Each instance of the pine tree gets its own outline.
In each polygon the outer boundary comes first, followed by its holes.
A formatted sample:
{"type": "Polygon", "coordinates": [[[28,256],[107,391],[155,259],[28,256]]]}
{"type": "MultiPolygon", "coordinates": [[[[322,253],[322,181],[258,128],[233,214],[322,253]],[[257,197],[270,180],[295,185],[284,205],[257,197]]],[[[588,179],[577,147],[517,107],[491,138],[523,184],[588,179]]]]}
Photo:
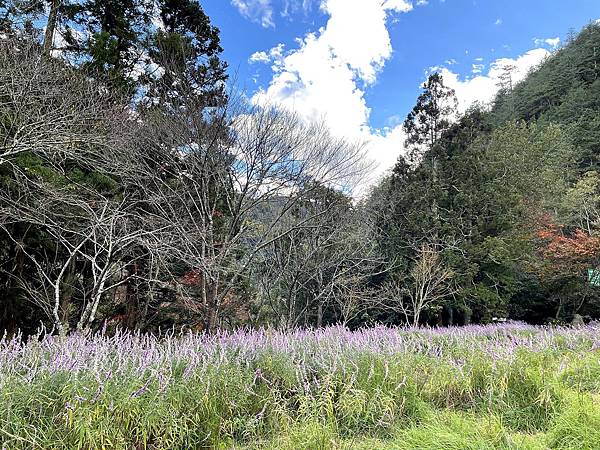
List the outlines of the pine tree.
{"type": "Polygon", "coordinates": [[[154,105],[158,104],[176,109],[190,101],[189,95],[193,95],[196,104],[206,106],[222,106],[226,100],[225,87],[227,64],[219,58],[223,50],[220,44],[219,29],[212,25],[209,18],[198,3],[192,0],[159,0],[159,14],[161,25],[149,38],[147,51],[150,58],[156,66],[146,74],[145,81],[148,86],[147,98],[154,105]],[[181,89],[181,86],[190,86],[194,89],[181,89]]]}
{"type": "Polygon", "coordinates": [[[428,150],[433,150],[443,132],[449,128],[452,116],[456,114],[457,102],[454,90],[444,85],[442,75],[436,72],[429,76],[428,80],[422,85],[423,91],[419,96],[416,104],[408,115],[403,126],[407,135],[406,144],[409,151],[409,157],[414,161],[418,160],[428,150]]]}
{"type": "Polygon", "coordinates": [[[415,106],[408,115],[403,126],[407,136],[406,142],[409,158],[414,162],[419,161],[426,153],[431,161],[431,189],[434,193],[431,205],[431,211],[434,225],[433,244],[437,246],[438,236],[437,231],[440,225],[440,220],[437,201],[435,193],[438,187],[439,171],[438,162],[440,149],[436,146],[444,132],[449,129],[452,117],[456,114],[457,102],[454,90],[444,85],[442,74],[436,73],[429,76],[428,80],[423,85],[423,91],[418,98],[415,106]]]}

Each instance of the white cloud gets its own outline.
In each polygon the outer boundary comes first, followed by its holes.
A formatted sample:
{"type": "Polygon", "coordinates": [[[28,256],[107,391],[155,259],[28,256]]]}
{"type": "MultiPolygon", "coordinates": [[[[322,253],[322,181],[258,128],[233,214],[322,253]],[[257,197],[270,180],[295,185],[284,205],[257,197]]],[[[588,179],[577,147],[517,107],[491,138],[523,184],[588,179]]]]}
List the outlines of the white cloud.
{"type": "Polygon", "coordinates": [[[283,0],[283,7],[281,13],[281,17],[289,17],[295,13],[302,12],[306,14],[310,12],[315,1],[316,0],[283,0]]]}
{"type": "MultiPolygon", "coordinates": [[[[285,45],[281,43],[276,46],[270,49],[269,52],[261,51],[256,52],[251,55],[248,61],[250,64],[255,63],[266,63],[273,62],[278,66],[281,62],[282,57],[285,49],[285,45]]],[[[276,67],[273,68],[276,70],[276,67]]]]}
{"type": "Polygon", "coordinates": [[[463,112],[476,102],[489,103],[493,100],[500,87],[500,78],[507,67],[512,67],[511,74],[512,82],[516,83],[525,78],[530,69],[540,64],[551,53],[547,50],[542,48],[538,48],[529,51],[515,59],[507,58],[498,59],[492,63],[487,75],[480,75],[467,79],[461,79],[461,77],[447,68],[438,68],[443,76],[445,84],[454,89],[456,93],[459,104],[459,112],[463,112]]]}
{"type": "Polygon", "coordinates": [[[392,48],[388,31],[386,27],[386,18],[390,11],[401,12],[406,12],[412,9],[412,5],[404,0],[363,0],[359,2],[348,2],[348,0],[325,0],[321,7],[331,16],[325,28],[321,30],[319,41],[323,42],[331,48],[332,56],[349,65],[351,69],[357,73],[362,80],[368,83],[374,82],[376,73],[391,55],[392,48]]]}
{"type": "Polygon", "coordinates": [[[405,0],[384,0],[382,5],[385,10],[393,10],[397,12],[408,12],[412,10],[412,5],[409,1],[405,0]]]}
{"type": "MultiPolygon", "coordinates": [[[[364,90],[377,81],[378,74],[392,54],[392,45],[386,24],[391,14],[410,11],[413,5],[404,0],[362,0],[358,1],[338,0],[322,0],[321,9],[330,16],[327,24],[316,32],[310,33],[298,40],[298,48],[286,51],[281,45],[268,51],[258,52],[250,57],[253,62],[272,63],[273,77],[269,84],[257,92],[251,100],[258,104],[276,104],[295,111],[308,120],[324,120],[334,135],[357,141],[367,142],[369,155],[378,165],[378,169],[373,171],[367,184],[371,184],[395,163],[404,148],[405,134],[402,128],[402,119],[398,116],[389,116],[384,129],[374,130],[369,125],[370,109],[366,102],[364,90]]],[[[459,108],[462,113],[475,102],[491,102],[499,88],[498,84],[504,67],[511,65],[515,67],[512,74],[513,81],[517,82],[525,77],[530,68],[540,63],[550,52],[539,47],[515,59],[504,58],[493,61],[485,75],[482,59],[477,57],[473,69],[476,75],[466,79],[451,71],[448,67],[440,68],[447,84],[455,89],[459,102],[459,108]]],[[[449,59],[447,66],[457,62],[449,59]]]]}
{"type": "Polygon", "coordinates": [[[534,39],[534,43],[537,47],[541,47],[545,45],[551,48],[552,49],[556,49],[559,45],[561,41],[559,37],[555,37],[557,38],[552,38],[542,39],[536,38],[534,39]]]}
{"type": "Polygon", "coordinates": [[[393,128],[387,128],[383,130],[372,133],[369,140],[370,157],[378,164],[377,168],[365,182],[369,185],[374,184],[385,173],[393,168],[400,155],[404,153],[406,136],[401,123],[393,128]]]}
{"type": "Polygon", "coordinates": [[[249,63],[257,63],[255,62],[263,63],[267,63],[271,61],[270,55],[263,51],[259,51],[252,54],[249,59],[249,63]]]}
{"type": "Polygon", "coordinates": [[[482,73],[484,68],[485,68],[485,64],[472,64],[472,73],[477,74],[478,74],[482,73]]]}
{"type": "Polygon", "coordinates": [[[400,125],[382,130],[371,130],[368,123],[370,111],[364,96],[364,88],[376,81],[378,73],[392,54],[392,46],[386,23],[391,14],[410,11],[413,5],[405,0],[364,0],[358,1],[338,0],[322,0],[321,9],[329,15],[328,23],[315,33],[310,33],[298,40],[299,48],[284,53],[282,49],[256,54],[255,59],[264,60],[266,55],[273,64],[273,77],[266,89],[262,89],[252,98],[255,103],[275,103],[295,111],[308,120],[325,120],[334,135],[357,141],[369,142],[370,155],[380,167],[372,176],[377,176],[393,165],[402,149],[404,140],[400,125]]]}
{"type": "Polygon", "coordinates": [[[391,116],[386,119],[385,123],[387,127],[394,128],[398,125],[403,123],[405,119],[401,116],[396,114],[391,116]]]}
{"type": "Polygon", "coordinates": [[[240,13],[245,17],[255,22],[259,23],[266,28],[275,26],[273,19],[273,9],[271,4],[271,0],[231,0],[232,5],[237,8],[240,13]]]}

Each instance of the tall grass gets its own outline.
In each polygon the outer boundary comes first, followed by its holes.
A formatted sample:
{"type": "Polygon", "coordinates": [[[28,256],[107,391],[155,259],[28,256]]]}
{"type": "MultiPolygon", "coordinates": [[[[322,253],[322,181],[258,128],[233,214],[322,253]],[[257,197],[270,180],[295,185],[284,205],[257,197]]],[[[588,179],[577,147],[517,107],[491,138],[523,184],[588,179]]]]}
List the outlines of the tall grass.
{"type": "Polygon", "coordinates": [[[273,330],[243,331],[214,335],[188,334],[157,337],[137,334],[56,337],[42,334],[24,342],[18,337],[0,340],[0,449],[228,449],[368,449],[485,449],[600,448],[600,327],[566,328],[538,328],[517,324],[475,327],[415,330],[374,328],[352,332],[340,327],[311,331],[278,332],[273,330]]]}

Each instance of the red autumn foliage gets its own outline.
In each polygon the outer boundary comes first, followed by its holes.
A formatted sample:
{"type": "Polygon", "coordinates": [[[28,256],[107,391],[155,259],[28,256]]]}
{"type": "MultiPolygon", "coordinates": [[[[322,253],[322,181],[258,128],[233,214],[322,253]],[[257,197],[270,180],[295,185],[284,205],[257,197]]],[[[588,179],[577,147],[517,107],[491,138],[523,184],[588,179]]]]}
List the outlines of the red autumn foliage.
{"type": "Polygon", "coordinates": [[[550,260],[555,264],[588,265],[600,255],[600,238],[592,235],[583,230],[578,228],[570,233],[566,233],[564,229],[550,221],[546,220],[544,224],[536,233],[537,237],[543,240],[541,252],[544,257],[550,260]]]}
{"type": "Polygon", "coordinates": [[[191,286],[199,286],[202,280],[202,273],[200,269],[195,269],[187,272],[181,277],[181,282],[186,285],[191,286]]]}
{"type": "Polygon", "coordinates": [[[127,318],[128,317],[124,314],[119,314],[107,320],[107,323],[124,323],[127,318]]]}

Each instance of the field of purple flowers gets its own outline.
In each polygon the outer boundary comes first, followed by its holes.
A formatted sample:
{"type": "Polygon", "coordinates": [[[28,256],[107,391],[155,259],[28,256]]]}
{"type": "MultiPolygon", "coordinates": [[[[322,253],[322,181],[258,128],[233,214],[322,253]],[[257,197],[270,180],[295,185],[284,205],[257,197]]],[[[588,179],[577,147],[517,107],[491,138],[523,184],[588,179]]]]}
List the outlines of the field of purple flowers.
{"type": "Polygon", "coordinates": [[[600,325],[577,328],[540,328],[519,324],[445,329],[404,330],[380,327],[353,331],[338,327],[312,331],[242,331],[212,335],[193,334],[157,336],[130,334],[58,337],[44,334],[24,341],[18,336],[0,340],[0,448],[13,449],[228,449],[557,449],[600,449],[600,325]]]}

